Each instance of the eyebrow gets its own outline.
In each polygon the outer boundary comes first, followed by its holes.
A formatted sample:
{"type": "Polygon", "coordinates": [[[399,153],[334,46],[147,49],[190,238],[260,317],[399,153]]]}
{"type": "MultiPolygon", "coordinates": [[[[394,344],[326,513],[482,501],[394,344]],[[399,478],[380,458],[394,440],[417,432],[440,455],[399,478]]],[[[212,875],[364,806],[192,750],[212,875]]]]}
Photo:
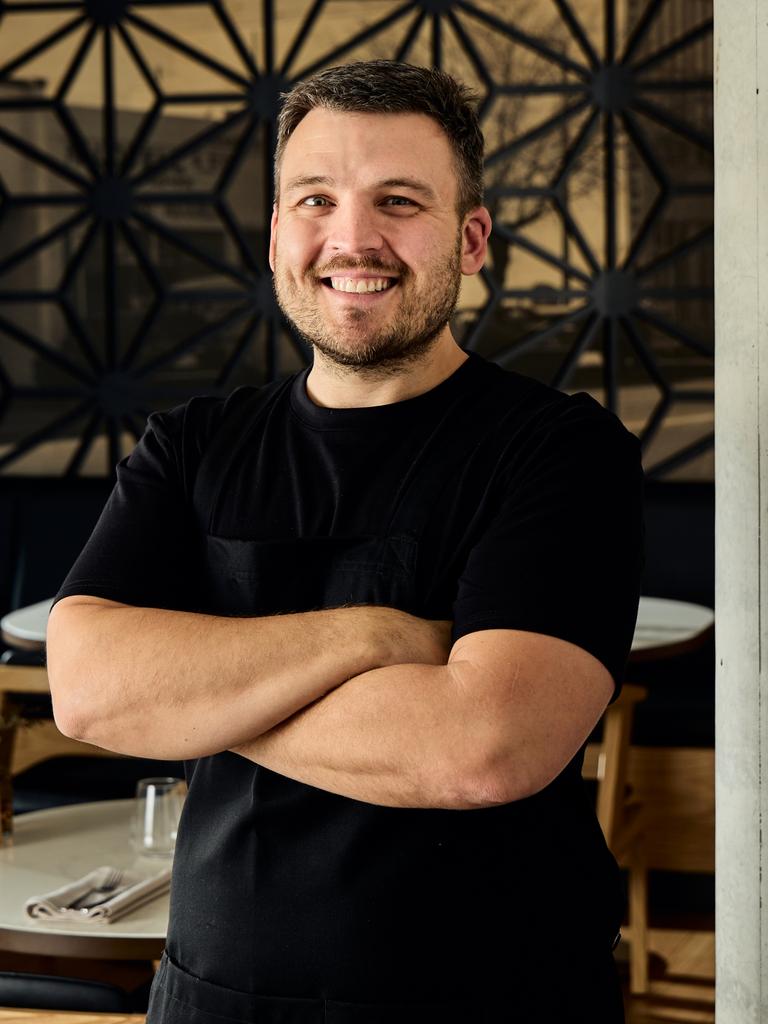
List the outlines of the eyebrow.
{"type": "MultiPolygon", "coordinates": [[[[431,201],[437,201],[437,195],[432,187],[426,183],[414,178],[406,177],[394,177],[381,180],[375,183],[375,188],[407,188],[422,194],[431,201]]],[[[292,178],[286,184],[285,190],[288,192],[310,186],[321,185],[334,185],[334,180],[328,176],[314,175],[305,175],[292,178]]]]}
{"type": "Polygon", "coordinates": [[[379,187],[384,187],[388,188],[393,187],[406,188],[422,193],[427,199],[436,200],[437,196],[434,190],[427,183],[408,177],[399,177],[386,179],[378,183],[379,187]]]}
{"type": "Polygon", "coordinates": [[[286,183],[286,191],[291,191],[309,186],[318,185],[328,185],[333,184],[333,180],[326,176],[315,176],[305,175],[292,178],[286,183]]]}

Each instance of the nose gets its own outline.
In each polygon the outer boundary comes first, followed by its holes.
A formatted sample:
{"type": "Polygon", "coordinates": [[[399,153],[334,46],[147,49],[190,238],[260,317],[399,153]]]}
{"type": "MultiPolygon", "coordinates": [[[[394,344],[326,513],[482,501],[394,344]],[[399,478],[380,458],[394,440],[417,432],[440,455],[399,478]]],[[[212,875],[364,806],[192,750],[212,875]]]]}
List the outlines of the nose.
{"type": "Polygon", "coordinates": [[[383,237],[376,223],[376,211],[366,204],[353,202],[349,202],[338,206],[330,220],[330,232],[328,240],[328,247],[334,254],[361,255],[380,252],[384,245],[383,237]]]}

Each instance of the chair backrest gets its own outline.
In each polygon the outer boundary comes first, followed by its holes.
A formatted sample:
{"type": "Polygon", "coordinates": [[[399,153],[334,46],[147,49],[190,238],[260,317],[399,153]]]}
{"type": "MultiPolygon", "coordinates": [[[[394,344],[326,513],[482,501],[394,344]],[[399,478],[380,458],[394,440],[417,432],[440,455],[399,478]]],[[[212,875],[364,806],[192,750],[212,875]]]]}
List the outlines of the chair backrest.
{"type": "Polygon", "coordinates": [[[29,700],[44,701],[50,706],[50,693],[46,670],[42,667],[0,664],[0,832],[4,835],[12,830],[11,818],[13,811],[13,778],[22,772],[56,755],[107,755],[109,752],[64,736],[57,730],[52,720],[41,718],[27,718],[29,700]]]}
{"type": "Polygon", "coordinates": [[[50,693],[46,669],[40,666],[31,666],[0,664],[0,725],[14,725],[18,718],[18,725],[3,745],[0,771],[9,771],[12,776],[51,756],[64,754],[98,753],[98,749],[63,736],[50,719],[30,717],[26,706],[28,699],[38,699],[49,704],[50,693]]]}
{"type": "Polygon", "coordinates": [[[620,695],[605,711],[602,721],[602,740],[588,744],[585,751],[583,777],[597,782],[596,810],[597,816],[608,845],[619,859],[625,842],[627,824],[631,815],[631,806],[628,800],[628,768],[633,718],[636,705],[645,699],[647,691],[642,687],[624,683],[620,695]]]}

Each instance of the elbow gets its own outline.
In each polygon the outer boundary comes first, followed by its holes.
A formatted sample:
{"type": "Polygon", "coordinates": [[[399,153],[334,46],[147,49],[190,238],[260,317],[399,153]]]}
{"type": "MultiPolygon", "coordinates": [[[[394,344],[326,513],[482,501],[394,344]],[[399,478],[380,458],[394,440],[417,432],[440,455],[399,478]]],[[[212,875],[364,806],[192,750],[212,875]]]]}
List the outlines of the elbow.
{"type": "Polygon", "coordinates": [[[51,670],[49,661],[49,678],[51,689],[54,722],[59,732],[72,739],[109,750],[118,750],[120,744],[115,744],[118,733],[113,724],[111,716],[103,701],[96,698],[83,676],[75,670],[68,670],[58,665],[51,670]]]}
{"type": "Polygon", "coordinates": [[[69,738],[84,742],[90,742],[89,731],[87,724],[79,713],[60,700],[53,698],[53,716],[56,727],[60,733],[69,738]]]}
{"type": "Polygon", "coordinates": [[[48,674],[52,700],[54,720],[57,728],[64,736],[89,743],[93,727],[92,716],[86,713],[86,707],[77,681],[79,676],[76,670],[69,669],[48,654],[48,674]]]}
{"type": "Polygon", "coordinates": [[[543,790],[552,780],[526,763],[522,756],[516,759],[511,757],[508,750],[503,757],[488,757],[472,771],[465,770],[456,789],[456,806],[460,809],[481,809],[501,806],[528,798],[543,790]]]}
{"type": "Polygon", "coordinates": [[[73,644],[72,633],[66,636],[51,623],[49,627],[46,649],[47,672],[52,701],[54,719],[57,729],[66,737],[92,743],[96,702],[88,697],[88,680],[87,653],[84,658],[78,654],[78,645],[73,644]]]}
{"type": "Polygon", "coordinates": [[[460,800],[456,806],[460,809],[485,809],[504,805],[523,798],[528,795],[525,788],[515,784],[516,780],[508,778],[501,778],[494,776],[473,777],[466,780],[461,792],[460,800]]]}
{"type": "Polygon", "coordinates": [[[139,701],[127,701],[119,661],[113,656],[114,646],[110,643],[112,632],[103,628],[101,607],[66,598],[54,608],[48,623],[47,640],[47,667],[55,723],[60,732],[70,738],[105,749],[138,756],[166,756],[148,752],[147,736],[151,734],[145,712],[139,701]]]}

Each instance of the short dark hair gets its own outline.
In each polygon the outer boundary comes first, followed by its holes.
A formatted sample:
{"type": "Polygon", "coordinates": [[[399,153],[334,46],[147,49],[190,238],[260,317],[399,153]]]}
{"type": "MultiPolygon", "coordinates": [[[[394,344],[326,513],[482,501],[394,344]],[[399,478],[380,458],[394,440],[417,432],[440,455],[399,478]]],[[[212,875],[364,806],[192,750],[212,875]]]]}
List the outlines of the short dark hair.
{"type": "Polygon", "coordinates": [[[354,62],[325,69],[305,81],[301,81],[287,94],[279,115],[275,162],[275,189],[279,189],[279,170],[286,143],[301,120],[313,109],[318,107],[347,112],[396,113],[423,113],[434,119],[445,132],[454,154],[458,181],[457,207],[460,218],[483,202],[483,162],[484,140],[475,108],[476,96],[465,86],[442,70],[381,59],[354,62]]]}

